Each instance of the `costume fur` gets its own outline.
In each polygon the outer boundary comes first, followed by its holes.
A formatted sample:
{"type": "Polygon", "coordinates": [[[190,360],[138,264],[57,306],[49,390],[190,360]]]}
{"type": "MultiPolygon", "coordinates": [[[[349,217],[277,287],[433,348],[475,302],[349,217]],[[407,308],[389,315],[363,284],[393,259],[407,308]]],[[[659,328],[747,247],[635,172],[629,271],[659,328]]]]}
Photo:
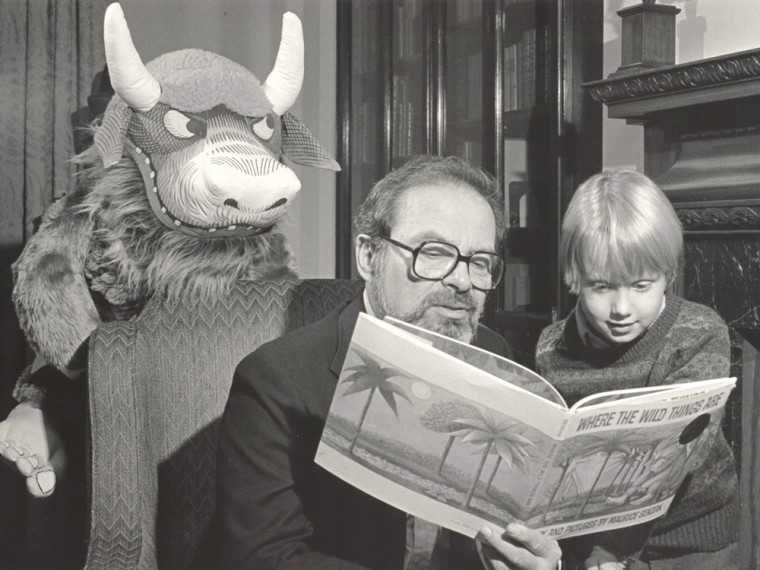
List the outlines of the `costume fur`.
{"type": "MultiPolygon", "coordinates": [[[[263,84],[246,68],[213,53],[193,49],[170,52],[143,66],[135,49],[119,4],[111,4],[106,13],[104,33],[108,66],[115,94],[94,134],[95,144],[75,158],[80,168],[75,191],[52,205],[14,266],[15,285],[13,295],[20,326],[40,358],[73,377],[81,366],[87,338],[102,321],[133,319],[151,296],[206,298],[224,295],[234,281],[295,277],[295,262],[285,239],[275,227],[301,184],[282,159],[339,171],[339,167],[302,124],[287,111],[299,93],[303,75],[303,43],[300,22],[292,13],[284,15],[282,40],[273,71],[263,84]]],[[[45,392],[27,378],[21,379],[14,394],[19,401],[41,405],[45,392]]]]}

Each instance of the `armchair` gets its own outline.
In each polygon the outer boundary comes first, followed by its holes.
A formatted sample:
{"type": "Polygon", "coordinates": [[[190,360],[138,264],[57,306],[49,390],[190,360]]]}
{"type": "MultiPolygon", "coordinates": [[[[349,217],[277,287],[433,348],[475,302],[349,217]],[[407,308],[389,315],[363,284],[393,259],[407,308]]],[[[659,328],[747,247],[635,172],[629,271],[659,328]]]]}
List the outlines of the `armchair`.
{"type": "Polygon", "coordinates": [[[89,370],[90,486],[90,525],[86,568],[115,570],[136,568],[181,570],[189,565],[214,508],[215,458],[218,427],[236,364],[259,345],[323,316],[336,306],[354,297],[362,287],[361,281],[336,280],[305,280],[290,282],[256,282],[237,285],[229,295],[215,303],[193,305],[184,300],[168,303],[150,301],[136,321],[106,323],[90,339],[89,370]]]}

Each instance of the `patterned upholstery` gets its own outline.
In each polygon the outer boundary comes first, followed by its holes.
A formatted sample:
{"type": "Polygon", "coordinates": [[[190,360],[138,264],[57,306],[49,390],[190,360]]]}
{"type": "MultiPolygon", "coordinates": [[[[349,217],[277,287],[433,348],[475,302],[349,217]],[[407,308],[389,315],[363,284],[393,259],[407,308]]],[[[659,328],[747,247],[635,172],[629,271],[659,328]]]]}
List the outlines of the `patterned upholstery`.
{"type": "Polygon", "coordinates": [[[136,321],[103,324],[90,339],[89,404],[91,438],[91,525],[86,568],[114,570],[131,568],[180,570],[188,566],[214,508],[215,456],[218,425],[236,363],[257,346],[320,317],[339,304],[354,297],[362,286],[360,281],[306,280],[238,284],[230,295],[211,304],[167,303],[150,302],[136,321]]]}

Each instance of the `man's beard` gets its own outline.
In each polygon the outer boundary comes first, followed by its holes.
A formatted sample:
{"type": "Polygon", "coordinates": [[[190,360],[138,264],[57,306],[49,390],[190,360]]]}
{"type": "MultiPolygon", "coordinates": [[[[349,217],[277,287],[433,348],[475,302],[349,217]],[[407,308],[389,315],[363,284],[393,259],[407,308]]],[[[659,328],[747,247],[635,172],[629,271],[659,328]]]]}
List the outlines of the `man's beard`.
{"type": "Polygon", "coordinates": [[[393,309],[389,304],[381,284],[376,279],[368,283],[369,293],[379,304],[378,308],[383,314],[466,343],[471,343],[476,334],[478,322],[482,314],[483,308],[479,308],[470,291],[463,293],[457,293],[452,290],[447,290],[430,294],[423,299],[422,303],[409,312],[402,313],[393,309]],[[428,310],[436,306],[455,306],[467,309],[468,319],[450,319],[433,316],[428,310]]]}

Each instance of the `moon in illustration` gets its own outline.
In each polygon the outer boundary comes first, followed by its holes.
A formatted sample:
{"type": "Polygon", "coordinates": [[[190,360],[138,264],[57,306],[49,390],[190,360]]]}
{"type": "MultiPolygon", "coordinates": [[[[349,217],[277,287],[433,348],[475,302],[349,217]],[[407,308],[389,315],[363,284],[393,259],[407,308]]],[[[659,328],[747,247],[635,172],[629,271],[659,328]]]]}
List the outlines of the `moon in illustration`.
{"type": "Polygon", "coordinates": [[[417,398],[422,400],[426,400],[430,398],[432,394],[430,387],[426,384],[421,382],[414,382],[411,387],[411,391],[417,398]]]}

